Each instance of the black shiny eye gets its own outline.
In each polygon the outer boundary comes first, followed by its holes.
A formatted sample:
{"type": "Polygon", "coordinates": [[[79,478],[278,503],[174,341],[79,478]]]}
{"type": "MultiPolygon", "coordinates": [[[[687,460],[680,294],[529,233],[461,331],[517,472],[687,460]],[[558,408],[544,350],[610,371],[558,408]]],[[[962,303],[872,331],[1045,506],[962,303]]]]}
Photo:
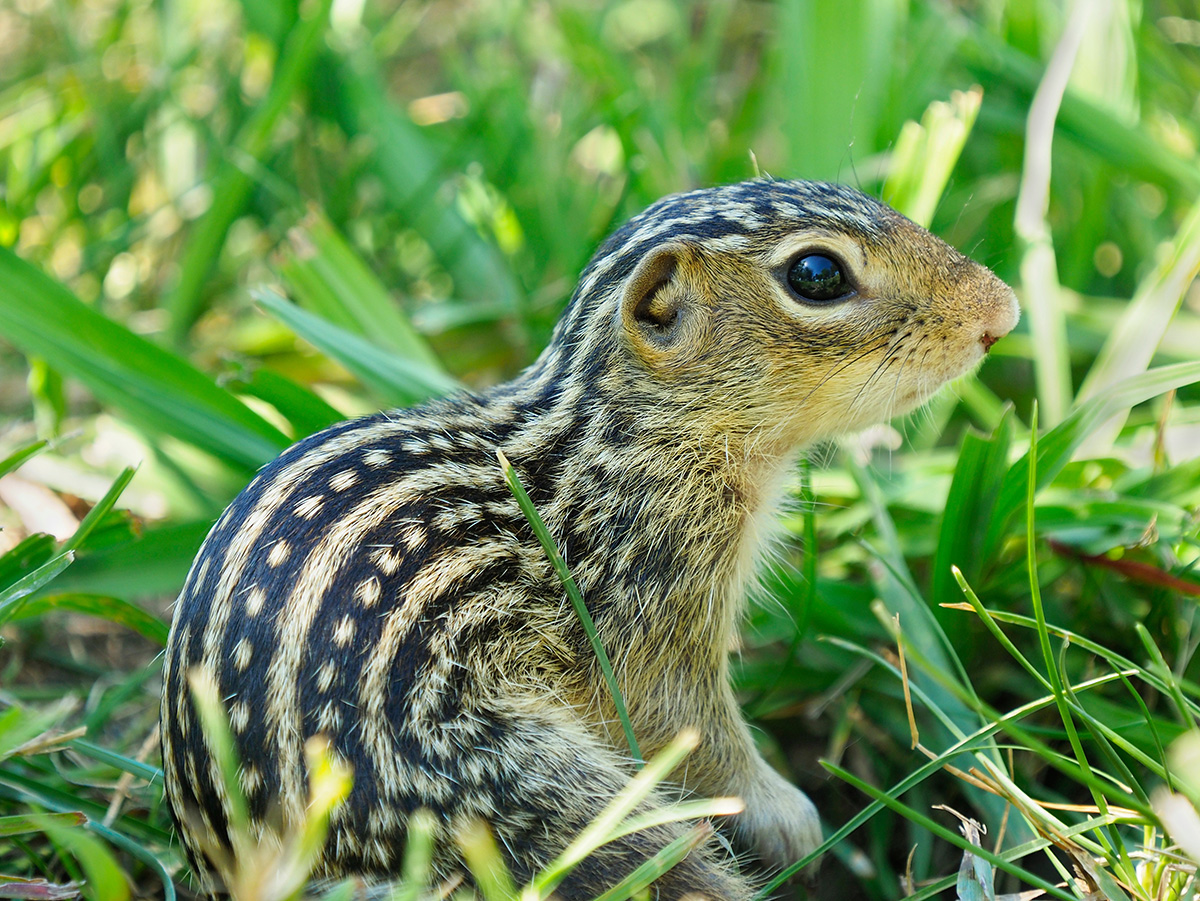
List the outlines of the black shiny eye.
{"type": "Polygon", "coordinates": [[[801,257],[791,264],[787,273],[788,284],[800,297],[810,300],[824,302],[848,296],[853,290],[848,279],[837,261],[821,254],[810,254],[801,257]]]}

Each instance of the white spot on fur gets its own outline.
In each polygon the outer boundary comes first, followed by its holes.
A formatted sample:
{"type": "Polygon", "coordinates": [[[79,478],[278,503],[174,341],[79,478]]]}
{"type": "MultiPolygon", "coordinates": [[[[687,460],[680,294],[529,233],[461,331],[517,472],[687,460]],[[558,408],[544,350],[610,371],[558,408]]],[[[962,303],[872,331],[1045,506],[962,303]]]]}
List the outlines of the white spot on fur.
{"type": "Polygon", "coordinates": [[[294,514],[304,519],[309,519],[319,511],[322,505],[323,495],[317,495],[310,496],[297,503],[294,509],[294,514]]]}
{"type": "Polygon", "coordinates": [[[290,554],[290,544],[285,540],[281,539],[274,544],[268,556],[267,562],[272,568],[277,567],[285,562],[290,554]]]}
{"type": "Polygon", "coordinates": [[[401,532],[401,537],[406,547],[411,550],[415,550],[419,548],[425,543],[427,536],[426,530],[419,526],[412,526],[401,532]]]}
{"type": "Polygon", "coordinates": [[[323,693],[328,691],[337,675],[337,666],[333,661],[328,660],[318,669],[317,680],[317,686],[319,691],[323,693]]]}
{"type": "Polygon", "coordinates": [[[386,575],[393,575],[399,568],[402,557],[400,553],[396,551],[391,546],[387,546],[376,549],[371,555],[372,562],[386,575]]]}
{"type": "Polygon", "coordinates": [[[371,608],[377,603],[381,595],[381,586],[379,580],[375,577],[370,577],[359,583],[355,590],[355,596],[364,607],[371,608]]]}
{"type": "Polygon", "coordinates": [[[338,705],[339,701],[331,701],[324,706],[318,714],[317,727],[319,732],[330,733],[337,731],[340,727],[342,718],[338,705]]]}
{"type": "Polygon", "coordinates": [[[386,451],[378,449],[371,449],[364,453],[363,458],[363,462],[367,465],[373,467],[383,467],[388,465],[391,461],[391,455],[386,451]]]}
{"type": "Polygon", "coordinates": [[[247,593],[246,608],[246,614],[251,617],[257,616],[264,606],[266,599],[266,594],[264,590],[257,586],[252,586],[247,593]]]}
{"type": "Polygon", "coordinates": [[[345,647],[352,641],[356,630],[356,624],[354,619],[351,615],[347,615],[342,618],[333,633],[333,640],[336,645],[340,647],[345,647]]]}
{"type": "Polygon", "coordinates": [[[329,485],[332,490],[340,492],[356,484],[358,480],[356,473],[352,470],[344,470],[330,478],[329,485]]]}
{"type": "Polygon", "coordinates": [[[229,709],[230,723],[235,732],[241,733],[245,732],[249,724],[250,716],[250,709],[248,704],[244,700],[239,700],[232,704],[229,709]]]}
{"type": "Polygon", "coordinates": [[[233,664],[237,671],[242,672],[247,668],[252,658],[253,647],[248,638],[244,637],[238,641],[232,654],[233,664]]]}
{"type": "Polygon", "coordinates": [[[263,782],[263,778],[259,770],[253,764],[245,764],[241,770],[240,777],[244,793],[249,794],[256,792],[261,786],[263,782]]]}

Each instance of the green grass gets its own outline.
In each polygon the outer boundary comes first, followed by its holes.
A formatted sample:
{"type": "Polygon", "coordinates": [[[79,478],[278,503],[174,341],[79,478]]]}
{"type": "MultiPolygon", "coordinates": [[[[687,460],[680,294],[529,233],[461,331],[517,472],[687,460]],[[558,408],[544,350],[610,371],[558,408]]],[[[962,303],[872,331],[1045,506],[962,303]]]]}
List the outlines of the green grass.
{"type": "MultiPolygon", "coordinates": [[[[1195,608],[1200,586],[1200,199],[1198,11],[1187,0],[1062,4],[1048,0],[822,0],[565,3],[340,2],[21,0],[0,10],[0,473],[0,689],[0,882],[41,878],[100,899],[192,891],[163,801],[154,734],[167,609],[209,524],[260,465],[293,440],[343,417],[512,376],[543,347],[582,266],[609,229],[667,192],[752,176],[837,178],[886,197],[1016,286],[1026,317],[979,371],[888,432],[813,452],[788,524],[792,535],[751,613],[735,675],[769,757],[814,796],[831,836],[815,897],[986,896],[1050,883],[1058,897],[1190,897],[1190,874],[1165,854],[1173,830],[1186,840],[1200,769],[1187,751],[1200,707],[1195,608]],[[942,805],[985,825],[986,836],[968,841],[942,805]],[[1083,8],[1093,11],[1075,48],[1059,39],[1083,8]],[[1069,75],[1057,88],[1045,72],[1055,58],[1069,75]]],[[[418,883],[430,867],[419,847],[405,865],[418,883]]],[[[484,895],[510,892],[501,876],[484,895]]]]}

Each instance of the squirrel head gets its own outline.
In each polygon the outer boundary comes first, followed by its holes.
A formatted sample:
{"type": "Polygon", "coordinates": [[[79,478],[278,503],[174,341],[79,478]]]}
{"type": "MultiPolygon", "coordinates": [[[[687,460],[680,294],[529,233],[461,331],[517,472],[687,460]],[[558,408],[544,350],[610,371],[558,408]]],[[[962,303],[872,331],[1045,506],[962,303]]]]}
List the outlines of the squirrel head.
{"type": "Polygon", "coordinates": [[[943,384],[976,368],[994,342],[1014,328],[1019,312],[1013,292],[989,271],[879,201],[848,187],[815,182],[757,180],[664,198],[616,232],[591,261],[553,342],[562,360],[598,394],[688,437],[702,433],[773,456],[907,412],[929,399],[943,384]]]}

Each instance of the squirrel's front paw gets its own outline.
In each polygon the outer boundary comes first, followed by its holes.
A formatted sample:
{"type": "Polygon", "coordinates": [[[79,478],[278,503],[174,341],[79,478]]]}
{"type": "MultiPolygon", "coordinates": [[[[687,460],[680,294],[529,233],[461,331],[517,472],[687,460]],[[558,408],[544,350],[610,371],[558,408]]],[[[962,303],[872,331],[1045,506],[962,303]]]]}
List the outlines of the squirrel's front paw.
{"type": "Polygon", "coordinates": [[[818,813],[815,806],[806,795],[764,764],[764,774],[745,797],[746,809],[737,818],[737,834],[742,843],[750,849],[768,866],[782,869],[791,865],[815,849],[823,841],[818,813]]]}

